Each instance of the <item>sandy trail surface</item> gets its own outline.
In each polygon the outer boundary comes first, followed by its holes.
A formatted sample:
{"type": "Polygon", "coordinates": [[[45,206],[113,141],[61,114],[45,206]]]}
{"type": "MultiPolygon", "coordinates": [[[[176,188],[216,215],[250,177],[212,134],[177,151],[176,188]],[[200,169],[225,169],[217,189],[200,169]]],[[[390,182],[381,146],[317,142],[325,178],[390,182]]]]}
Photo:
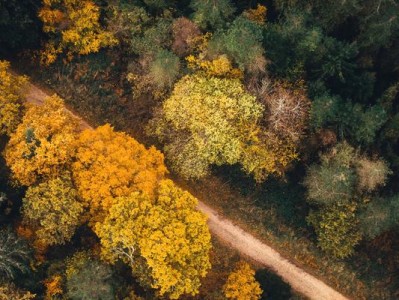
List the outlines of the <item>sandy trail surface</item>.
{"type": "MultiPolygon", "coordinates": [[[[348,298],[338,292],[319,279],[306,272],[280,255],[278,252],[263,242],[243,230],[238,226],[234,225],[231,221],[218,214],[219,213],[199,200],[198,209],[208,216],[208,224],[212,234],[230,247],[235,249],[244,255],[264,266],[271,269],[283,278],[296,291],[310,299],[319,300],[343,300],[348,298]]],[[[44,100],[50,93],[33,84],[29,84],[26,93],[27,102],[37,105],[43,104],[44,100]]],[[[90,125],[77,115],[66,108],[70,113],[80,120],[81,129],[93,129],[90,125]]]]}

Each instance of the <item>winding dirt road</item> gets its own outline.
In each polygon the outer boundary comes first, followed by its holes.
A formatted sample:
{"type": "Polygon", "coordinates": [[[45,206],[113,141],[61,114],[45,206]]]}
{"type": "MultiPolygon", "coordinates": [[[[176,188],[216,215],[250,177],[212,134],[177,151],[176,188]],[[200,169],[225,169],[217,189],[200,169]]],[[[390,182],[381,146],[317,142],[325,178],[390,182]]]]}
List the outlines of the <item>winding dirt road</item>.
{"type": "MultiPolygon", "coordinates": [[[[242,254],[252,259],[262,265],[273,270],[285,280],[296,291],[311,299],[318,300],[349,300],[344,296],[320,280],[294,265],[269,246],[235,225],[229,220],[219,215],[215,210],[199,201],[198,209],[208,216],[208,223],[211,233],[223,242],[237,250],[242,254]]],[[[27,89],[26,98],[28,102],[37,105],[43,104],[44,100],[48,95],[44,90],[30,83],[27,89]]],[[[65,109],[80,120],[81,129],[93,129],[90,125],[68,109],[65,109]]]]}

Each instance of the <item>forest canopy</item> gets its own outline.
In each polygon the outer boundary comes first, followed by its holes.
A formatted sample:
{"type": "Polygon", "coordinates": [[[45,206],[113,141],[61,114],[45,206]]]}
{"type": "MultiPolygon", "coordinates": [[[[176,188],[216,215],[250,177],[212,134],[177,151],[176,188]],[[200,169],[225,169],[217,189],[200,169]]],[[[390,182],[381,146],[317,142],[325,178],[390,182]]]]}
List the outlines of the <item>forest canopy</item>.
{"type": "Polygon", "coordinates": [[[81,0],[0,0],[0,298],[79,299],[279,299],[275,292],[286,292],[273,276],[261,276],[262,272],[211,238],[206,217],[198,208],[198,203],[205,203],[226,218],[282,252],[296,265],[304,266],[343,294],[360,299],[393,299],[398,295],[399,275],[399,76],[399,0],[350,0],[346,1],[294,0],[251,1],[233,0],[81,0]]]}

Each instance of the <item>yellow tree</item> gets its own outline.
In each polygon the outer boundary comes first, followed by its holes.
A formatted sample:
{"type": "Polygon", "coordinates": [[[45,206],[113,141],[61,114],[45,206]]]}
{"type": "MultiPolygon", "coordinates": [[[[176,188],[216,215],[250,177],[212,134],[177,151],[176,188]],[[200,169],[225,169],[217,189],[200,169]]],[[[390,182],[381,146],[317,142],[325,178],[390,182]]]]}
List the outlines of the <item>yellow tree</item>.
{"type": "Polygon", "coordinates": [[[143,286],[151,287],[158,290],[159,295],[164,295],[172,299],[178,299],[180,295],[187,294],[194,295],[198,293],[201,278],[205,276],[210,266],[209,258],[210,242],[210,234],[206,222],[206,217],[196,210],[197,200],[189,193],[180,189],[170,180],[162,180],[159,185],[154,199],[145,194],[133,193],[126,197],[117,198],[108,215],[102,223],[97,223],[95,230],[100,239],[102,247],[102,254],[105,259],[111,262],[121,259],[132,267],[133,274],[138,277],[143,286]]]}
{"type": "Polygon", "coordinates": [[[225,295],[227,299],[241,300],[255,300],[260,299],[262,292],[260,285],[256,280],[254,276],[256,272],[252,269],[251,269],[250,265],[245,262],[241,261],[237,265],[234,271],[229,275],[226,283],[223,288],[225,295]]]}
{"type": "Polygon", "coordinates": [[[47,179],[56,177],[70,165],[72,158],[74,142],[78,128],[76,119],[70,113],[65,110],[62,99],[55,95],[46,99],[42,106],[31,106],[27,111],[16,131],[12,136],[6,147],[5,154],[6,163],[10,168],[14,178],[22,184],[28,186],[47,179]]]}
{"type": "MultiPolygon", "coordinates": [[[[163,104],[148,127],[148,132],[156,136],[165,143],[164,151],[171,163],[172,168],[185,178],[199,178],[208,174],[210,165],[217,165],[241,163],[245,172],[253,175],[257,181],[262,181],[271,173],[281,175],[282,171],[296,156],[294,149],[290,144],[286,144],[274,134],[268,133],[259,126],[265,108],[251,95],[246,92],[241,82],[237,79],[218,78],[207,74],[210,70],[215,75],[215,69],[210,65],[204,64],[205,73],[186,76],[175,85],[173,93],[163,104]]],[[[197,64],[195,60],[190,62],[197,64]]]]}
{"type": "Polygon", "coordinates": [[[74,180],[78,190],[79,194],[90,211],[91,223],[101,219],[103,215],[112,205],[115,197],[130,195],[133,191],[143,191],[152,196],[157,183],[165,174],[167,170],[164,164],[162,153],[157,150],[153,147],[147,149],[141,144],[123,132],[115,132],[111,126],[108,124],[93,130],[87,130],[81,133],[77,140],[77,147],[75,155],[75,161],[72,166],[74,180]]]}
{"type": "Polygon", "coordinates": [[[10,64],[6,61],[0,61],[0,135],[6,134],[10,135],[14,132],[20,121],[22,117],[23,113],[23,88],[27,83],[27,77],[23,76],[13,76],[9,71],[10,64]]]}
{"type": "Polygon", "coordinates": [[[66,174],[35,186],[29,187],[23,200],[23,211],[24,223],[35,229],[36,236],[43,244],[48,245],[63,244],[71,239],[76,229],[81,222],[80,217],[83,212],[83,205],[77,199],[77,193],[74,188],[69,174],[66,174]]]}
{"type": "Polygon", "coordinates": [[[70,59],[75,54],[85,55],[94,52],[98,52],[100,48],[115,45],[117,41],[112,34],[101,28],[100,20],[100,9],[92,0],[43,0],[43,6],[39,13],[39,17],[44,24],[43,31],[50,34],[51,40],[45,45],[45,49],[42,52],[42,63],[47,64],[53,63],[56,59],[58,54],[65,51],[70,59]]]}

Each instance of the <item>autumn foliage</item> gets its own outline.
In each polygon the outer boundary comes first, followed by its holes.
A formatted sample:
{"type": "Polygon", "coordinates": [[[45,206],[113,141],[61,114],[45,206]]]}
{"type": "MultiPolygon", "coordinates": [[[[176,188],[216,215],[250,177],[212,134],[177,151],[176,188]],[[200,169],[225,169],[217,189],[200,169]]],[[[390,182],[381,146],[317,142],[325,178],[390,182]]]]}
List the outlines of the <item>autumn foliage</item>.
{"type": "Polygon", "coordinates": [[[167,170],[163,162],[163,155],[153,147],[147,149],[141,144],[123,132],[115,132],[111,126],[107,124],[94,130],[85,130],[78,137],[76,141],[77,149],[76,147],[75,160],[72,167],[74,181],[80,196],[89,212],[90,217],[96,220],[102,218],[104,213],[114,204],[114,198],[122,196],[127,196],[136,191],[145,192],[150,196],[154,195],[154,191],[158,182],[166,174],[167,170]]]}
{"type": "Polygon", "coordinates": [[[78,129],[76,119],[68,112],[64,108],[62,99],[55,95],[45,99],[45,103],[40,106],[30,106],[22,119],[22,122],[12,136],[5,150],[5,159],[13,174],[13,176],[20,184],[28,186],[50,178],[56,177],[69,167],[72,161],[72,157],[75,138],[78,129]]]}
{"type": "Polygon", "coordinates": [[[255,279],[255,271],[251,269],[250,265],[244,261],[240,261],[236,266],[235,270],[229,274],[227,281],[223,288],[225,295],[227,299],[240,300],[256,300],[260,299],[262,292],[260,285],[255,279]]]}
{"type": "Polygon", "coordinates": [[[157,188],[155,198],[151,198],[147,194],[136,192],[126,196],[117,198],[114,205],[110,208],[109,213],[102,223],[97,223],[95,230],[101,241],[103,257],[112,263],[120,259],[132,266],[133,274],[138,277],[143,286],[155,288],[161,296],[166,295],[171,299],[177,299],[184,294],[196,295],[200,284],[200,279],[205,276],[210,266],[208,254],[210,247],[210,234],[206,224],[206,217],[195,209],[197,201],[191,194],[178,188],[171,180],[162,180],[157,188]]]}
{"type": "Polygon", "coordinates": [[[100,9],[92,0],[43,0],[43,6],[39,13],[39,17],[44,24],[43,29],[51,37],[41,54],[41,62],[46,65],[53,63],[59,54],[66,52],[68,58],[72,58],[76,54],[84,55],[95,52],[98,52],[101,48],[117,44],[117,41],[110,32],[108,32],[102,28],[99,21],[100,17],[100,9]]]}
{"type": "Polygon", "coordinates": [[[11,135],[15,130],[20,121],[23,114],[23,107],[24,109],[23,100],[23,89],[27,82],[27,77],[23,76],[15,76],[9,71],[10,65],[7,61],[0,61],[0,135],[6,134],[11,135]]]}
{"type": "Polygon", "coordinates": [[[241,163],[244,171],[253,175],[257,181],[262,181],[271,174],[281,175],[289,163],[297,157],[293,143],[286,142],[272,132],[263,131],[259,124],[264,112],[264,106],[257,101],[255,97],[246,92],[241,82],[237,79],[220,78],[199,73],[199,74],[185,76],[175,86],[171,96],[165,100],[161,108],[152,120],[148,129],[150,134],[155,135],[165,143],[164,151],[171,164],[172,168],[185,178],[199,178],[208,174],[211,165],[220,165],[241,163]]]}
{"type": "Polygon", "coordinates": [[[78,200],[76,191],[74,188],[69,174],[63,174],[61,176],[39,184],[36,186],[29,187],[23,200],[23,212],[24,222],[34,228],[36,236],[42,242],[47,245],[63,244],[71,239],[77,227],[82,223],[81,216],[83,212],[83,204],[78,200]]]}

